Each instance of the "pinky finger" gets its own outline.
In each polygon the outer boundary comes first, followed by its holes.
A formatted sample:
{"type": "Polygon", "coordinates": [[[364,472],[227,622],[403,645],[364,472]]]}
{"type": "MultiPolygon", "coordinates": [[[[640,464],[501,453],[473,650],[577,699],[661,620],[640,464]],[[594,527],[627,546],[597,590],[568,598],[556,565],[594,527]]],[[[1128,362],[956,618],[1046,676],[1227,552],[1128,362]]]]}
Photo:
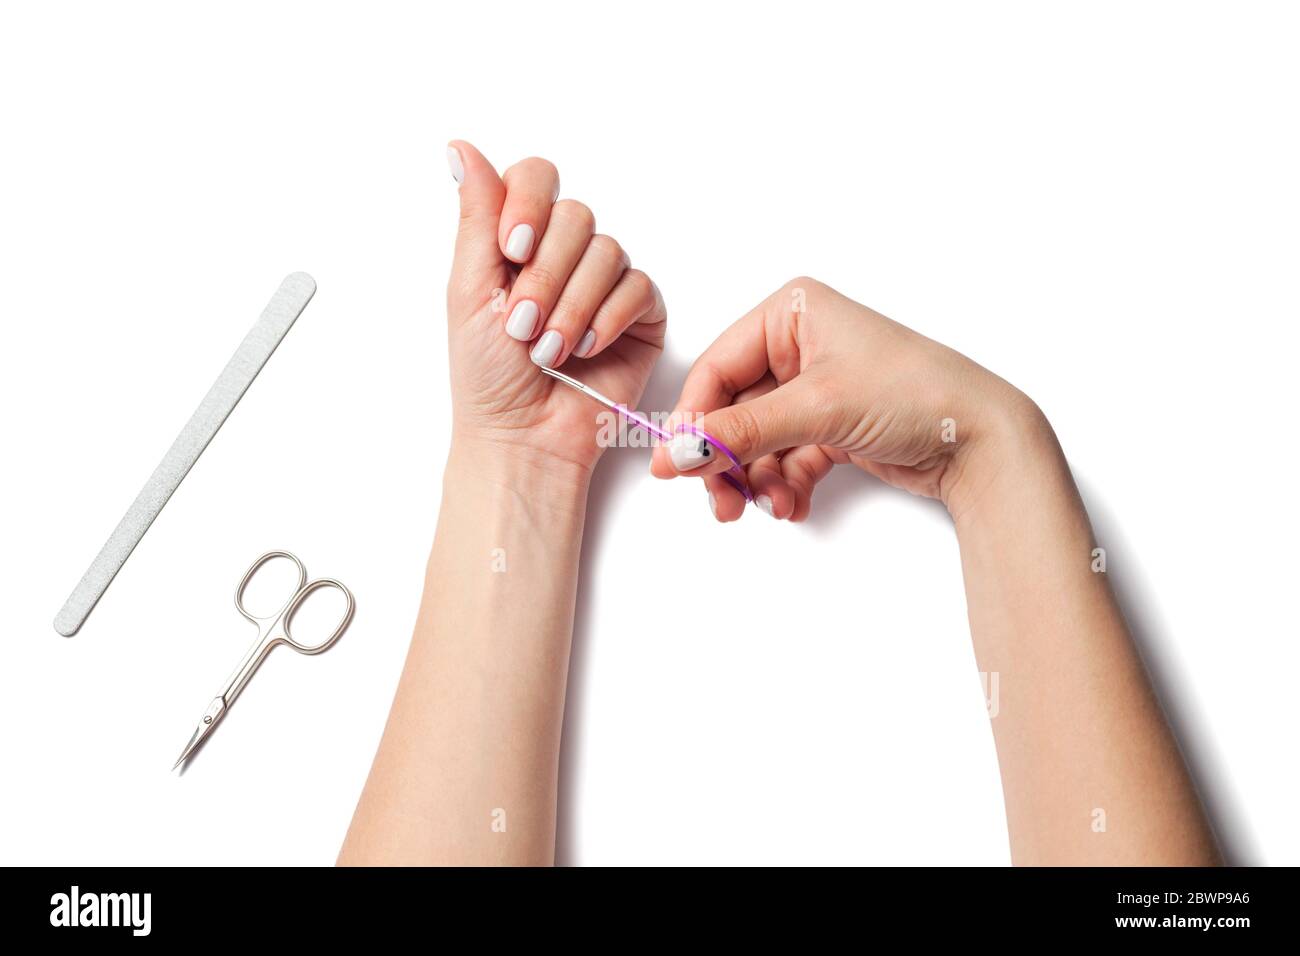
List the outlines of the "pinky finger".
{"type": "Polygon", "coordinates": [[[588,359],[597,355],[631,326],[654,310],[658,301],[658,293],[653,283],[645,273],[636,269],[628,269],[598,307],[587,329],[579,338],[572,354],[581,359],[588,359]]]}

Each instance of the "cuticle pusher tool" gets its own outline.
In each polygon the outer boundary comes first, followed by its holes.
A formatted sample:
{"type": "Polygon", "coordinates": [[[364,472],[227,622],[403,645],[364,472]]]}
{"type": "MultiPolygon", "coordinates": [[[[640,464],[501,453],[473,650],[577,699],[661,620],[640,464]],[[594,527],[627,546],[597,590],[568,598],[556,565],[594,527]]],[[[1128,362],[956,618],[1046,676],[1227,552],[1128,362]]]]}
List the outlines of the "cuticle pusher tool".
{"type": "Polygon", "coordinates": [[[684,423],[678,425],[674,433],[656,425],[645,416],[621,403],[616,402],[590,386],[574,378],[547,366],[538,366],[542,372],[595,400],[615,412],[633,426],[640,427],[663,442],[671,442],[683,433],[689,432],[705,443],[717,448],[731,461],[732,467],[726,471],[720,472],[720,476],[740,492],[747,502],[753,502],[753,497],[748,487],[743,466],[739,459],[724,443],[698,427],[684,423]]]}

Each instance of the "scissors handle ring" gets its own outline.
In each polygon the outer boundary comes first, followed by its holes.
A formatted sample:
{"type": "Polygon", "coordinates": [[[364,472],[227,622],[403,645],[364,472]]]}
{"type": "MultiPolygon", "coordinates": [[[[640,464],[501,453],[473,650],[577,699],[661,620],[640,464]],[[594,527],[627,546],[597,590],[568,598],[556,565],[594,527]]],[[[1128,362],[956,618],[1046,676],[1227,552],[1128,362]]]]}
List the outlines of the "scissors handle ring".
{"type": "Polygon", "coordinates": [[[273,621],[281,617],[298,597],[307,583],[307,575],[305,567],[297,556],[289,552],[281,550],[273,550],[265,553],[255,560],[244,575],[236,591],[235,598],[236,607],[240,614],[251,622],[260,626],[268,621],[273,621]],[[260,617],[249,612],[244,605],[243,598],[246,588],[259,569],[268,562],[277,558],[284,558],[293,562],[298,571],[298,581],[293,595],[283,608],[271,615],[260,617]]]}
{"type": "Polygon", "coordinates": [[[280,628],[282,641],[300,653],[311,655],[319,654],[333,645],[349,626],[355,610],[355,600],[350,590],[340,582],[331,578],[317,578],[301,586],[283,612],[280,628]],[[342,592],[348,603],[339,624],[329,637],[314,645],[303,644],[294,639],[291,632],[291,623],[293,616],[306,598],[315,591],[325,587],[332,587],[342,592]]]}

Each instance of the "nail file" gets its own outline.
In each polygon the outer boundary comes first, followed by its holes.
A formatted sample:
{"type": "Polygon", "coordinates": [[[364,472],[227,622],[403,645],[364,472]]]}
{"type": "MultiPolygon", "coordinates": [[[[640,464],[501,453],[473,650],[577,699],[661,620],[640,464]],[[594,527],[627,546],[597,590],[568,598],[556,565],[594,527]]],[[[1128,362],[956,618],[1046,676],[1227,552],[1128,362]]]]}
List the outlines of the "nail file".
{"type": "Polygon", "coordinates": [[[76,633],[156,517],[200,456],[314,294],[317,284],[307,273],[297,272],[287,276],[187,423],[54,619],[55,631],[68,637],[76,633]]]}

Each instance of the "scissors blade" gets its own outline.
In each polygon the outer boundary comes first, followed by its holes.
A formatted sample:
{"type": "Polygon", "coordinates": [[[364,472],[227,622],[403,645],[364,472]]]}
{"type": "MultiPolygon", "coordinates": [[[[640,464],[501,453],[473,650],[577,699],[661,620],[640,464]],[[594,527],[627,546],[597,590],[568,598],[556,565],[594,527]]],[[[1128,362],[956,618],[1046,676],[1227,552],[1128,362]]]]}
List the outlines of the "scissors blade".
{"type": "Polygon", "coordinates": [[[226,709],[226,703],[223,697],[218,696],[212,700],[183,751],[171,770],[175,771],[188,759],[206,739],[217,725],[224,714],[226,709]]]}

